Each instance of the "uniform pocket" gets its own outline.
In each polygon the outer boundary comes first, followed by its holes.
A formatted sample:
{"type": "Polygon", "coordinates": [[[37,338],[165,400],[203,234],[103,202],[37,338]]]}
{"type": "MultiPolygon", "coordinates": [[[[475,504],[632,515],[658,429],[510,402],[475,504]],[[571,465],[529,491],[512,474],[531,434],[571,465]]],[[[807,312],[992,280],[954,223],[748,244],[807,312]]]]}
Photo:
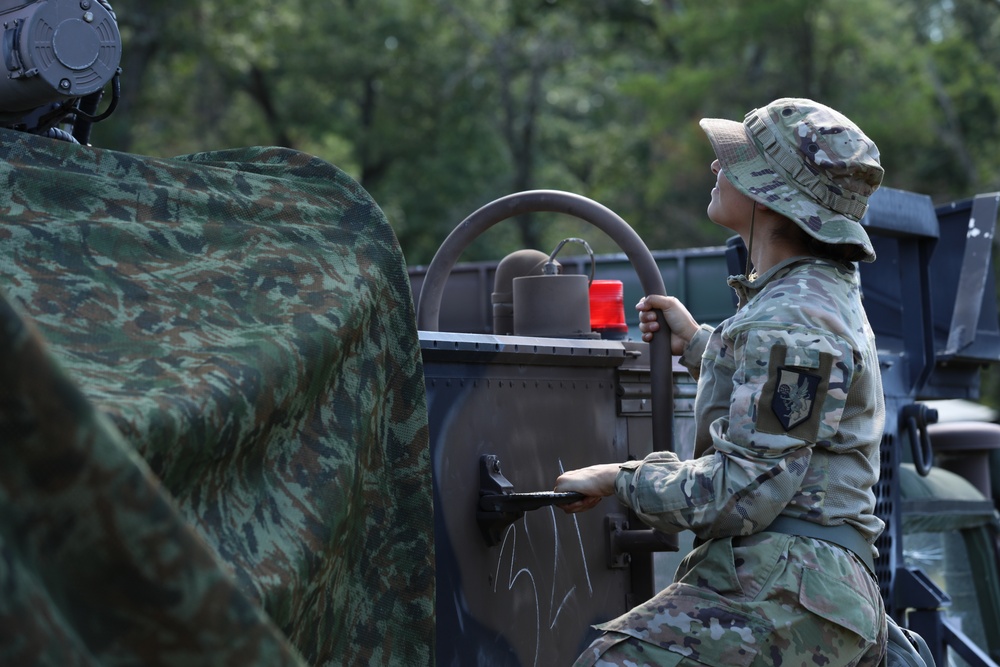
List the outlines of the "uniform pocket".
{"type": "Polygon", "coordinates": [[[803,571],[800,593],[800,602],[804,608],[826,620],[848,630],[861,637],[870,645],[875,643],[880,625],[879,610],[872,606],[871,601],[842,579],[830,576],[820,571],[807,567],[803,571]]]}

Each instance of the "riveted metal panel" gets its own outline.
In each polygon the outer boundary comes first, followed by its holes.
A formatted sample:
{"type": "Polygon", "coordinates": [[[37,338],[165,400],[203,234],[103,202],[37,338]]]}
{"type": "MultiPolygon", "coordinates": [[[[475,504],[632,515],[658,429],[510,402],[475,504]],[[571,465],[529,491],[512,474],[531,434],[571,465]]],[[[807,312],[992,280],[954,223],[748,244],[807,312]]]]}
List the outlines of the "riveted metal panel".
{"type": "Polygon", "coordinates": [[[420,332],[425,367],[434,486],[437,593],[437,664],[490,664],[535,665],[569,664],[597,634],[590,626],[626,612],[630,606],[652,594],[652,558],[631,559],[628,567],[608,568],[607,515],[628,515],[628,510],[611,497],[589,512],[569,516],[554,506],[528,512],[507,529],[499,546],[489,546],[477,527],[475,512],[479,493],[479,457],[487,453],[499,456],[503,474],[518,492],[551,490],[559,472],[600,462],[614,462],[645,455],[651,446],[649,412],[632,416],[619,414],[620,368],[625,365],[634,384],[648,383],[648,370],[643,370],[645,344],[594,340],[542,339],[420,332]]]}

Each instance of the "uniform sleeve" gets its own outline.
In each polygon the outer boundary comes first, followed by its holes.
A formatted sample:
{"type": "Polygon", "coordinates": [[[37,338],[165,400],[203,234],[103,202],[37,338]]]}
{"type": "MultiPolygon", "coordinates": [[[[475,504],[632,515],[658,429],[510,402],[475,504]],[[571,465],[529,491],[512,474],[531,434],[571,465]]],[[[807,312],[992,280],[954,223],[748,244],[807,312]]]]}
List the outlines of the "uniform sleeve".
{"type": "Polygon", "coordinates": [[[696,381],[700,376],[701,361],[711,335],[713,331],[712,327],[702,324],[697,330],[688,343],[679,359],[680,363],[686,367],[696,381]]]}
{"type": "Polygon", "coordinates": [[[697,459],[682,461],[672,452],[655,452],[643,460],[624,463],[616,478],[616,496],[652,527],[672,533],[688,528],[704,539],[759,532],[773,521],[798,491],[810,463],[813,444],[833,437],[843,411],[853,372],[853,353],[849,345],[824,332],[803,329],[763,329],[759,326],[734,336],[731,354],[736,365],[728,415],[714,420],[709,427],[714,450],[697,459]]]}

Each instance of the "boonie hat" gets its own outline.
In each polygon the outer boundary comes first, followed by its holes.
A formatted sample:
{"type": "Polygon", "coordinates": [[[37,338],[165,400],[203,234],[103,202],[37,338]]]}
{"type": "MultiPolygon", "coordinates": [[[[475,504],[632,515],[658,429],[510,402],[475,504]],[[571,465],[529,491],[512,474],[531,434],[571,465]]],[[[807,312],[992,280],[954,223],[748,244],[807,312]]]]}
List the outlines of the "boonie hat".
{"type": "Polygon", "coordinates": [[[867,233],[859,222],[867,209],[868,198],[880,185],[884,171],[880,164],[878,147],[850,120],[835,110],[809,99],[783,98],[748,113],[742,123],[724,119],[704,118],[699,123],[711,142],[726,178],[741,192],[794,221],[815,239],[832,244],[851,244],[860,246],[866,254],[865,261],[874,261],[875,254],[867,233]]]}

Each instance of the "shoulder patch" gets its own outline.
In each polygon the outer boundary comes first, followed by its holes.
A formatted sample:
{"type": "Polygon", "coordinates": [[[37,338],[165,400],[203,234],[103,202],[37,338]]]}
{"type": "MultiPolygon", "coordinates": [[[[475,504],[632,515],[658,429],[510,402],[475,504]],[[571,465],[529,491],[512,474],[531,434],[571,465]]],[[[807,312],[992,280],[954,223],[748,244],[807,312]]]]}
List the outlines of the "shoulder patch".
{"type": "Polygon", "coordinates": [[[827,394],[832,366],[832,355],[820,352],[818,367],[806,368],[788,364],[788,347],[781,345],[771,347],[768,368],[768,377],[759,399],[756,426],[757,430],[766,433],[789,435],[811,442],[815,442],[823,416],[822,407],[827,394]]]}
{"type": "Polygon", "coordinates": [[[777,372],[777,378],[775,390],[771,397],[771,409],[786,431],[808,420],[812,413],[817,396],[817,392],[821,379],[818,375],[786,367],[778,367],[777,372]]]}

